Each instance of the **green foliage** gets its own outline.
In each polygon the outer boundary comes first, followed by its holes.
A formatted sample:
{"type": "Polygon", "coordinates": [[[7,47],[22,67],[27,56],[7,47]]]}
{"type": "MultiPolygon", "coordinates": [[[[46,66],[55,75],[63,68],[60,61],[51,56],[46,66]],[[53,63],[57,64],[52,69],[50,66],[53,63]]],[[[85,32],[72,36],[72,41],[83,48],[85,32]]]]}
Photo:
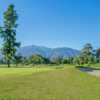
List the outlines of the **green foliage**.
{"type": "Polygon", "coordinates": [[[2,54],[4,55],[4,58],[6,62],[8,65],[9,68],[10,66],[10,64],[12,60],[13,60],[17,49],[20,45],[20,43],[16,42],[16,29],[17,25],[16,22],[18,17],[16,11],[14,9],[14,5],[9,5],[7,10],[8,11],[4,12],[4,26],[0,28],[0,35],[3,40],[2,54]]]}
{"type": "Polygon", "coordinates": [[[99,47],[96,51],[96,54],[97,62],[100,62],[100,49],[99,47]]]}
{"type": "Polygon", "coordinates": [[[5,64],[4,60],[1,58],[0,60],[0,64],[5,64]]]}
{"type": "Polygon", "coordinates": [[[89,43],[87,43],[81,51],[79,58],[80,60],[80,64],[88,64],[92,63],[93,59],[94,59],[93,52],[93,48],[91,44],[89,43]]]}
{"type": "Polygon", "coordinates": [[[68,62],[68,58],[63,58],[62,61],[63,64],[67,64],[68,62]]]}
{"type": "Polygon", "coordinates": [[[80,65],[80,60],[79,56],[75,56],[77,57],[74,57],[73,62],[73,64],[78,65],[80,65]]]}
{"type": "Polygon", "coordinates": [[[28,58],[27,59],[27,63],[30,64],[44,64],[48,63],[48,59],[45,58],[40,55],[33,55],[28,58]]]}
{"type": "Polygon", "coordinates": [[[60,57],[55,57],[53,58],[49,61],[53,64],[58,64],[58,65],[62,63],[62,58],[60,57]]]}
{"type": "Polygon", "coordinates": [[[22,64],[24,65],[28,65],[29,64],[28,61],[29,61],[28,58],[24,57],[22,59],[22,64]]]}
{"type": "Polygon", "coordinates": [[[15,55],[13,62],[15,65],[16,63],[16,67],[18,64],[22,64],[23,61],[23,57],[20,55],[15,55]]]}
{"type": "Polygon", "coordinates": [[[91,55],[90,57],[89,55],[88,62],[89,64],[93,64],[96,63],[96,59],[95,56],[91,55]]]}
{"type": "Polygon", "coordinates": [[[79,56],[74,58],[74,63],[81,65],[88,64],[88,65],[97,63],[98,62],[99,64],[100,58],[100,49],[96,49],[98,50],[94,51],[92,45],[89,43],[87,43],[83,48],[81,51],[80,55],[79,56]]]}
{"type": "Polygon", "coordinates": [[[66,57],[68,58],[62,58],[62,63],[65,64],[73,64],[73,59],[75,58],[71,57],[66,57]]]}

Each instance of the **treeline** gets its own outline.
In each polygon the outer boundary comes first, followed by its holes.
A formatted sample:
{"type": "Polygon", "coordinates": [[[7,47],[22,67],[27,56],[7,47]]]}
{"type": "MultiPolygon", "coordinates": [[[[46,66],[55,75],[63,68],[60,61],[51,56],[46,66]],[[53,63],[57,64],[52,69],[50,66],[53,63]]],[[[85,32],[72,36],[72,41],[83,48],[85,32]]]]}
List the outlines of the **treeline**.
{"type": "MultiPolygon", "coordinates": [[[[16,59],[13,59],[11,63],[14,64],[16,64],[17,67],[18,64],[29,65],[44,64],[76,64],[80,65],[85,64],[91,64],[100,63],[100,48],[95,50],[93,48],[91,44],[89,43],[87,43],[80,52],[79,55],[78,55],[74,57],[63,57],[65,58],[61,57],[57,57],[50,59],[44,57],[40,55],[33,54],[32,56],[28,57],[22,57],[21,54],[16,55],[15,58],[16,59]]],[[[5,64],[6,63],[4,59],[1,59],[0,62],[1,64],[5,64]]]]}
{"type": "Polygon", "coordinates": [[[91,64],[100,63],[100,48],[99,48],[95,50],[92,45],[93,44],[88,43],[86,44],[85,44],[83,48],[80,52],[80,54],[76,57],[74,57],[74,59],[73,63],[76,64],[82,65],[83,64],[91,64]]]}
{"type": "MultiPolygon", "coordinates": [[[[33,55],[27,58],[26,58],[23,59],[23,57],[22,58],[23,60],[20,60],[21,61],[22,61],[21,64],[23,61],[23,64],[75,64],[79,65],[86,64],[93,64],[100,63],[100,48],[99,48],[95,50],[92,45],[93,44],[88,43],[86,44],[85,44],[83,48],[82,47],[82,51],[81,49],[79,54],[80,55],[78,55],[74,57],[58,57],[60,56],[56,57],[55,57],[51,59],[46,58],[40,55],[33,55]]],[[[19,59],[16,59],[16,60],[16,64],[18,61],[17,60],[19,60],[19,59]]]]}
{"type": "MultiPolygon", "coordinates": [[[[22,65],[32,65],[45,64],[58,64],[56,65],[63,64],[72,64],[73,62],[74,57],[73,59],[73,57],[69,57],[65,58],[58,57],[51,59],[49,59],[37,54],[38,55],[34,54],[32,56],[28,57],[24,57],[19,54],[20,55],[16,55],[14,59],[12,60],[11,64],[15,64],[17,66],[21,64],[22,65]]],[[[6,63],[5,59],[1,58],[3,59],[0,59],[0,64],[6,64],[6,63]]]]}

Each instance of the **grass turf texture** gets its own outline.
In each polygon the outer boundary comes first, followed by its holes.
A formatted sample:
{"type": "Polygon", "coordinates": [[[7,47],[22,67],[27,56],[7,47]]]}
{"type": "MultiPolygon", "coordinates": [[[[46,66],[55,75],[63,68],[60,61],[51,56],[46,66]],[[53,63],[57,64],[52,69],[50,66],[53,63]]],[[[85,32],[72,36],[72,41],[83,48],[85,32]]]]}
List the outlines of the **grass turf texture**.
{"type": "Polygon", "coordinates": [[[60,65],[62,66],[58,66],[59,68],[56,66],[50,68],[49,66],[40,68],[0,68],[0,100],[100,100],[100,78],[93,76],[91,76],[85,73],[81,72],[73,67],[68,65],[60,65]],[[63,67],[65,68],[62,68],[63,67]]]}

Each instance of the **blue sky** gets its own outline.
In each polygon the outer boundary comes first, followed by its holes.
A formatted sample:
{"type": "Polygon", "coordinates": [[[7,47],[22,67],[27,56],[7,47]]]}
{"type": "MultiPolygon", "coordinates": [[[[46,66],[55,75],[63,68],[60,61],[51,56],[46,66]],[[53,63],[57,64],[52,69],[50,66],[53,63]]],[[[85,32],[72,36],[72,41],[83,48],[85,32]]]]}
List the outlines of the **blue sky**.
{"type": "Polygon", "coordinates": [[[100,2],[99,0],[0,0],[0,24],[2,24],[3,14],[3,13],[7,8],[8,5],[12,3],[13,4],[15,5],[15,9],[16,9],[19,16],[19,18],[18,22],[19,26],[17,30],[17,40],[21,42],[22,46],[30,45],[34,44],[35,45],[40,45],[50,47],[62,47],[64,46],[73,48],[77,49],[81,49],[84,44],[90,42],[88,43],[92,43],[95,48],[96,48],[100,47],[100,2]]]}

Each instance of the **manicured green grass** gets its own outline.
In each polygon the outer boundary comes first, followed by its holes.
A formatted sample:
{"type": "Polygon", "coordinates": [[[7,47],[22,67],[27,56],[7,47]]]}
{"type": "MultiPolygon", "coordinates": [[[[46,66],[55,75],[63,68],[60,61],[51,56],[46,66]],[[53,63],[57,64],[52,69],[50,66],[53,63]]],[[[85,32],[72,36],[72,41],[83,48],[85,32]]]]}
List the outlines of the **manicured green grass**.
{"type": "Polygon", "coordinates": [[[98,64],[93,64],[91,65],[93,68],[100,69],[100,63],[96,63],[98,64]]]}
{"type": "Polygon", "coordinates": [[[100,100],[100,79],[99,77],[91,76],[85,73],[81,72],[77,69],[76,70],[73,66],[61,65],[59,66],[46,67],[30,68],[0,68],[0,100],[100,100]],[[63,67],[65,68],[62,68],[63,67]]]}
{"type": "Polygon", "coordinates": [[[97,64],[88,64],[80,65],[80,67],[84,66],[82,67],[88,67],[93,68],[99,70],[100,70],[100,63],[95,63],[97,64]]]}

